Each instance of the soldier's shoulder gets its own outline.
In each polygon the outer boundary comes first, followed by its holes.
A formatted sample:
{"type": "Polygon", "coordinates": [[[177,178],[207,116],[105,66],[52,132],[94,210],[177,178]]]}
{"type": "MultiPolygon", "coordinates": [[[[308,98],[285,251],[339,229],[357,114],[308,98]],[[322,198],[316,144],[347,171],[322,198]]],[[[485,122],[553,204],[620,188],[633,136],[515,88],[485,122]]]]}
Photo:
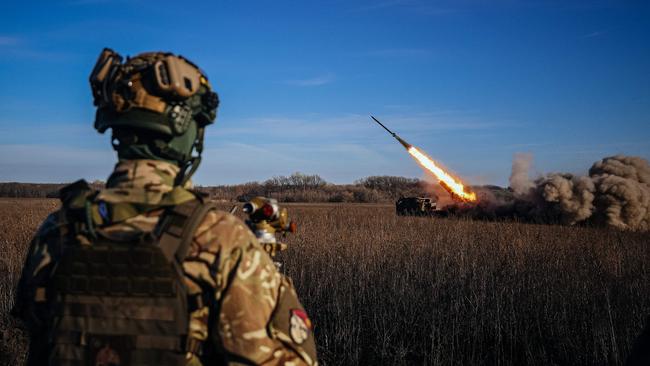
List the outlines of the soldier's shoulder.
{"type": "Polygon", "coordinates": [[[67,227],[70,222],[69,211],[83,207],[85,201],[90,194],[94,192],[85,180],[78,180],[59,189],[59,196],[61,203],[60,207],[56,210],[50,213],[43,221],[36,232],[35,237],[39,239],[44,239],[53,235],[59,235],[60,231],[67,227]]]}
{"type": "Polygon", "coordinates": [[[58,233],[61,228],[68,225],[68,218],[67,211],[79,207],[83,207],[83,201],[92,190],[85,180],[79,180],[61,188],[59,191],[59,196],[61,203],[60,208],[49,214],[39,227],[36,233],[36,237],[46,237],[58,233]]]}
{"type": "Polygon", "coordinates": [[[59,230],[61,230],[61,227],[67,225],[67,223],[62,213],[61,208],[49,214],[41,224],[36,232],[36,237],[44,239],[52,235],[58,235],[59,230]]]}
{"type": "Polygon", "coordinates": [[[207,250],[212,252],[229,251],[238,247],[246,247],[258,245],[257,240],[243,220],[228,212],[217,209],[212,209],[207,212],[201,221],[194,233],[194,242],[199,245],[201,250],[207,250]]]}

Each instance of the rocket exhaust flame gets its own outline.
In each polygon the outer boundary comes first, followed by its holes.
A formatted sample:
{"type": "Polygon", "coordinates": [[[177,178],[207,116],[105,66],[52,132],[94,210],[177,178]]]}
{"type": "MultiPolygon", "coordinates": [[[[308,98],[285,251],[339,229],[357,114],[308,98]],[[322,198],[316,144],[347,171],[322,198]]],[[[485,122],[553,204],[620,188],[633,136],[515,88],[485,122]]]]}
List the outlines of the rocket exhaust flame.
{"type": "Polygon", "coordinates": [[[452,176],[437,165],[432,159],[415,147],[403,140],[395,133],[390,130],[373,116],[370,117],[402,144],[408,152],[419,164],[423,168],[432,174],[438,179],[439,183],[445,190],[449,192],[453,199],[465,202],[473,202],[477,200],[476,194],[463,185],[460,181],[452,176]]]}
{"type": "Polygon", "coordinates": [[[458,180],[453,177],[438,166],[436,164],[432,159],[415,147],[411,146],[407,151],[423,168],[430,172],[439,180],[439,184],[452,195],[453,198],[465,202],[473,202],[477,200],[476,194],[470,191],[458,180]]]}

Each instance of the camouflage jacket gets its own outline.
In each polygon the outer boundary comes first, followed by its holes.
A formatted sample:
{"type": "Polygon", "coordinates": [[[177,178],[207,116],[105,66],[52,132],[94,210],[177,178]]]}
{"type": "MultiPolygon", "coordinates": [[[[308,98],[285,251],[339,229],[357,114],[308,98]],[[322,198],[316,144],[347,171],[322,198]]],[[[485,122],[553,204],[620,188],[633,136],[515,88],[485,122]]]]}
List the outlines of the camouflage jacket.
{"type": "MultiPolygon", "coordinates": [[[[188,335],[203,342],[204,353],[212,355],[209,359],[188,352],[188,365],[200,365],[204,363],[275,365],[317,365],[316,352],[311,323],[307,317],[290,280],[278,272],[272,260],[261,247],[252,233],[242,221],[229,213],[211,209],[196,229],[187,255],[182,263],[185,285],[190,295],[209,289],[209,295],[214,297],[214,306],[198,308],[190,314],[188,335]]],[[[110,225],[99,226],[98,231],[102,236],[117,240],[125,240],[154,230],[165,205],[176,204],[196,198],[192,193],[181,187],[174,187],[172,182],[179,169],[171,164],[149,160],[119,162],[104,189],[94,199],[117,204],[129,204],[128,208],[115,213],[110,225]]],[[[31,332],[30,359],[32,364],[43,364],[47,353],[47,324],[44,306],[38,289],[47,283],[57,262],[60,251],[60,230],[66,230],[59,211],[50,215],[39,229],[31,244],[17,292],[14,314],[24,320],[31,332]]]]}

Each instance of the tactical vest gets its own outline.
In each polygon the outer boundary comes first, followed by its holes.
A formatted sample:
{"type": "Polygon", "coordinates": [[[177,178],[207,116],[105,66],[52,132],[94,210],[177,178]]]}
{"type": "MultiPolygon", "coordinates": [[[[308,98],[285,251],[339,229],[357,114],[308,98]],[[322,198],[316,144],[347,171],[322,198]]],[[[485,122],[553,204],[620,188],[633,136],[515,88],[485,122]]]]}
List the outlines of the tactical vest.
{"type": "Polygon", "coordinates": [[[200,197],[166,209],[154,232],[132,241],[113,241],[93,232],[88,212],[93,192],[78,188],[73,192],[61,192],[69,230],[63,233],[61,255],[47,290],[51,315],[49,343],[50,347],[49,364],[54,365],[130,366],[141,365],[186,365],[188,352],[196,354],[200,352],[201,342],[188,337],[189,314],[204,300],[189,297],[184,283],[181,264],[186,255],[195,231],[207,212],[216,207],[200,197]],[[84,208],[79,207],[82,200],[84,208]]]}

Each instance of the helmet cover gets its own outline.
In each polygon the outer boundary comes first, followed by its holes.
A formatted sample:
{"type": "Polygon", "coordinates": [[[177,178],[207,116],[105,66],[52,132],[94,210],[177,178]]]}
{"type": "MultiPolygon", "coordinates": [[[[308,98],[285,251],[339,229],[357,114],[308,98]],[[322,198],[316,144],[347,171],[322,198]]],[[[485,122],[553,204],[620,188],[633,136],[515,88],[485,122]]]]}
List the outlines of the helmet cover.
{"type": "Polygon", "coordinates": [[[89,78],[97,110],[95,128],[101,133],[112,127],[131,127],[174,136],[183,135],[187,130],[192,119],[202,128],[214,122],[218,105],[218,96],[212,89],[205,74],[194,64],[181,56],[177,56],[171,53],[157,52],[142,53],[122,63],[122,57],[110,49],[103,49],[89,78]]]}
{"type": "Polygon", "coordinates": [[[183,184],[195,170],[199,163],[203,145],[204,127],[214,122],[219,101],[218,95],[214,92],[206,76],[195,64],[181,56],[163,52],[150,52],[141,54],[122,62],[122,56],[107,48],[102,51],[90,76],[90,82],[97,111],[94,126],[101,134],[111,127],[113,131],[113,145],[120,159],[156,159],[174,162],[182,168],[180,178],[183,184]],[[198,156],[192,156],[192,150],[197,152],[198,156]],[[190,166],[191,171],[184,173],[190,166]]]}

